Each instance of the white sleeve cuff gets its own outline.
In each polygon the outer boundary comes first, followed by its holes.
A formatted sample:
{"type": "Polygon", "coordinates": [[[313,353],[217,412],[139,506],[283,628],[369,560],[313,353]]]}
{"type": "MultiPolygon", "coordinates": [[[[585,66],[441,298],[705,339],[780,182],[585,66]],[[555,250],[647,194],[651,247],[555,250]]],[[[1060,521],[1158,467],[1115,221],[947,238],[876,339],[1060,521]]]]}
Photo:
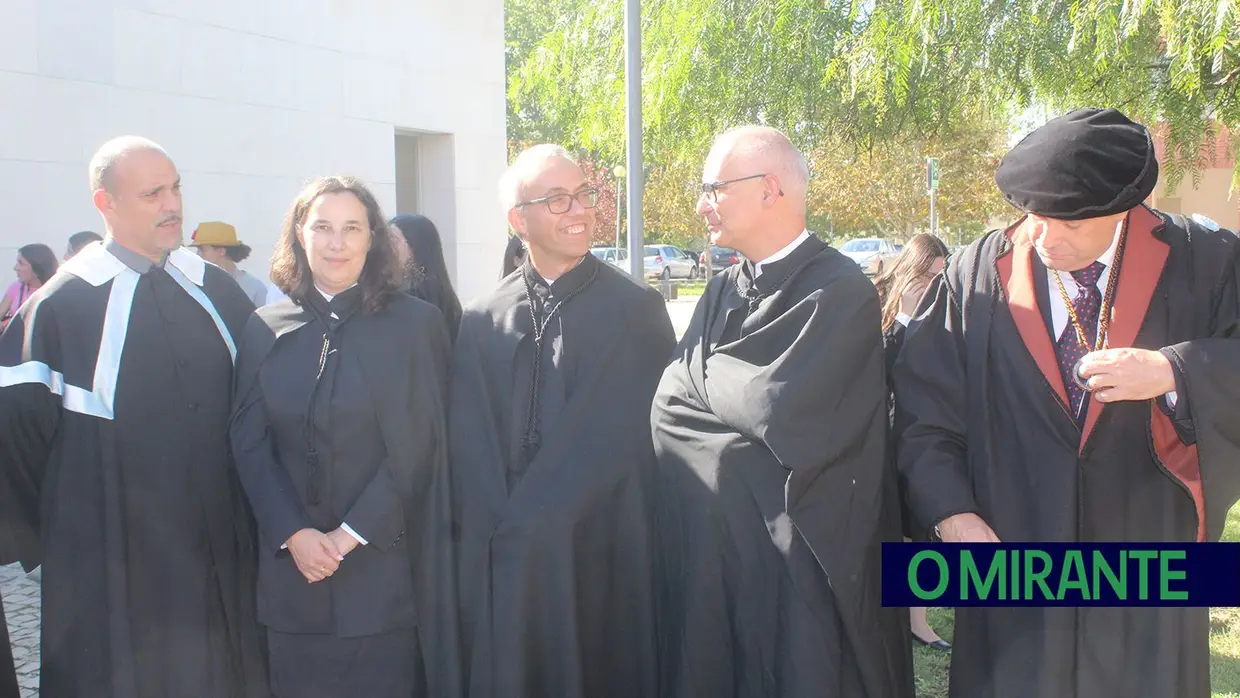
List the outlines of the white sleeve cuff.
{"type": "Polygon", "coordinates": [[[368,545],[368,541],[361,536],[351,527],[346,523],[342,523],[340,527],[343,530],[356,540],[362,545],[368,545]]]}
{"type": "Polygon", "coordinates": [[[1177,395],[1176,391],[1171,391],[1167,393],[1166,392],[1165,397],[1168,407],[1172,409],[1175,409],[1177,401],[1177,395]]]}

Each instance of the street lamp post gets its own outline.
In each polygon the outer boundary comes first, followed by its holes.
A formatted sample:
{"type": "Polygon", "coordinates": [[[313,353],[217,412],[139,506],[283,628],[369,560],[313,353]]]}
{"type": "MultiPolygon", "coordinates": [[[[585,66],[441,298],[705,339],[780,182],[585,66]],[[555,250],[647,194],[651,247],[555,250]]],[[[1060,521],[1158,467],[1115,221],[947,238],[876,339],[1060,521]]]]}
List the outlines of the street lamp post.
{"type": "Polygon", "coordinates": [[[627,183],[628,243],[630,258],[630,269],[632,277],[639,280],[644,277],[644,238],[642,204],[644,191],[642,154],[641,53],[641,25],[640,0],[625,0],[625,39],[626,49],[625,74],[627,105],[626,112],[627,144],[627,183]]]}

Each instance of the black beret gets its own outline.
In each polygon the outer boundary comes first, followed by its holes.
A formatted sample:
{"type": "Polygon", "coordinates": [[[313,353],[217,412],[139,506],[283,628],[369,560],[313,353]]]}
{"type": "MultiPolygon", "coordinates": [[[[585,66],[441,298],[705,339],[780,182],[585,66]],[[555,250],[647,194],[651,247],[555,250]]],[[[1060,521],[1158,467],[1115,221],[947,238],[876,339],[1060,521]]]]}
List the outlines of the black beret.
{"type": "Polygon", "coordinates": [[[1132,121],[1117,110],[1089,108],[1076,110],[1049,122],[1024,138],[1004,157],[995,174],[995,181],[1007,201],[1023,211],[1056,219],[1075,220],[1106,216],[1130,210],[1143,202],[1156,186],[1159,170],[1152,139],[1146,127],[1132,121]]]}

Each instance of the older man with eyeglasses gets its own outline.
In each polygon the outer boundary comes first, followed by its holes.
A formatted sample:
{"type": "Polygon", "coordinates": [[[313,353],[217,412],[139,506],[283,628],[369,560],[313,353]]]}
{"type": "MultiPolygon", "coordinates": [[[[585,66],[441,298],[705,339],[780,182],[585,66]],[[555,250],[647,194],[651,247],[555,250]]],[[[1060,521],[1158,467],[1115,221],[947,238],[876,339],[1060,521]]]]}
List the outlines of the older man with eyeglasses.
{"type": "Polygon", "coordinates": [[[452,508],[459,538],[460,593],[468,695],[489,698],[626,698],[656,695],[653,528],[648,509],[654,455],[647,418],[655,388],[674,345],[674,333],[660,294],[588,253],[596,221],[597,192],[589,187],[581,169],[563,148],[543,144],[521,153],[501,180],[501,191],[511,227],[527,244],[528,257],[520,269],[503,280],[496,291],[467,308],[462,316],[453,365],[450,427],[452,508]]]}
{"type": "Polygon", "coordinates": [[[874,288],[857,266],[806,230],[807,165],[803,156],[782,133],[766,127],[745,127],[720,136],[707,159],[698,207],[715,244],[739,250],[747,259],[712,280],[660,384],[653,406],[659,551],[661,697],[802,698],[825,696],[907,697],[913,695],[906,610],[880,607],[879,545],[900,538],[895,476],[885,457],[887,414],[879,302],[874,288]]]}

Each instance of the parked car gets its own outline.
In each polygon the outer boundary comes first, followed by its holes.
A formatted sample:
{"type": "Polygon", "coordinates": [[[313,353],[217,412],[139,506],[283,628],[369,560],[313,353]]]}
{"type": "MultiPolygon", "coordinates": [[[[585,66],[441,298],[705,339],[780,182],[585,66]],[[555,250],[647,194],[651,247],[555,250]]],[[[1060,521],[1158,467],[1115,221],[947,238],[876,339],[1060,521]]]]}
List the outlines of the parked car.
{"type": "Polygon", "coordinates": [[[696,279],[700,276],[701,270],[694,258],[683,250],[673,245],[645,245],[645,275],[649,278],[671,279],[675,278],[696,279]]]}
{"type": "Polygon", "coordinates": [[[598,259],[614,266],[626,273],[629,273],[628,254],[628,250],[623,248],[609,247],[596,247],[589,251],[598,259]]]}
{"type": "Polygon", "coordinates": [[[730,248],[715,246],[710,247],[711,255],[711,265],[713,273],[717,273],[725,270],[741,262],[742,256],[735,250],[730,248]]]}
{"type": "Polygon", "coordinates": [[[867,275],[876,275],[882,272],[884,263],[890,261],[898,254],[894,244],[890,241],[879,238],[863,238],[850,240],[840,247],[840,252],[858,264],[867,275]]]}

